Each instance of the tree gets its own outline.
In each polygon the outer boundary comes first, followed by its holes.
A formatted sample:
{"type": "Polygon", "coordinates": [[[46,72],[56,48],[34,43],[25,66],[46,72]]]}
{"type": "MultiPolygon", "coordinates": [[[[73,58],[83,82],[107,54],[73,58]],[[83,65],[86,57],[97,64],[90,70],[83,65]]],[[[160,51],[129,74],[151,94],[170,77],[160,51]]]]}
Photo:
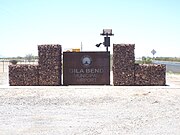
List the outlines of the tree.
{"type": "Polygon", "coordinates": [[[145,64],[151,64],[152,62],[152,58],[148,57],[144,57],[143,55],[142,59],[142,63],[145,64]]]}
{"type": "Polygon", "coordinates": [[[27,54],[25,57],[25,59],[29,62],[33,60],[34,58],[35,57],[31,54],[27,54]]]}

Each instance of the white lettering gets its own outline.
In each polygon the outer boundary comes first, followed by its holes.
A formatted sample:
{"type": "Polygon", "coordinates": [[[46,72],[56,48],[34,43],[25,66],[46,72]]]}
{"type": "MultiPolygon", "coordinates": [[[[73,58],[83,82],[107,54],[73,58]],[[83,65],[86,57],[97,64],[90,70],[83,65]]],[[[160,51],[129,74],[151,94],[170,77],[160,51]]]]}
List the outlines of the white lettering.
{"type": "Polygon", "coordinates": [[[97,68],[89,68],[91,69],[88,68],[86,69],[69,69],[69,73],[74,74],[85,74],[83,73],[92,74],[101,74],[105,71],[103,69],[99,68],[95,69],[97,68]]]}
{"type": "Polygon", "coordinates": [[[86,73],[95,74],[99,73],[103,73],[103,69],[96,69],[92,68],[90,69],[86,69],[86,73]]]}
{"type": "Polygon", "coordinates": [[[78,78],[95,78],[96,76],[96,74],[76,74],[75,77],[78,78]]]}
{"type": "Polygon", "coordinates": [[[69,69],[69,73],[74,74],[83,74],[84,72],[84,70],[82,69],[69,69]]]}

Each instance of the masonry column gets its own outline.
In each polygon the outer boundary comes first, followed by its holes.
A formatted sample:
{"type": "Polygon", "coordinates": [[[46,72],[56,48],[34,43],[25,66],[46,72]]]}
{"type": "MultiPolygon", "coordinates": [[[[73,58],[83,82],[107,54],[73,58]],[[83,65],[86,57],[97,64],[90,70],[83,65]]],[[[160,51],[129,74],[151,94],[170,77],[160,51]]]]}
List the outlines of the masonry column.
{"type": "Polygon", "coordinates": [[[38,45],[39,64],[39,85],[42,86],[57,86],[61,85],[61,69],[62,71],[61,66],[61,50],[62,52],[61,45],[56,44],[58,45],[38,45]]]}
{"type": "Polygon", "coordinates": [[[113,84],[116,86],[127,86],[134,85],[134,73],[135,57],[134,53],[135,45],[133,44],[113,44],[113,84]]]}

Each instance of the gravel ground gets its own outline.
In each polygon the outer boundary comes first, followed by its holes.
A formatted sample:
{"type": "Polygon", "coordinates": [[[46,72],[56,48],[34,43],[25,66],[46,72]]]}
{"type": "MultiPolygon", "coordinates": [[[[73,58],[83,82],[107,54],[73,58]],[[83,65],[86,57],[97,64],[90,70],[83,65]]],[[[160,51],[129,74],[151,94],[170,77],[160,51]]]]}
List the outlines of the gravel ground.
{"type": "Polygon", "coordinates": [[[0,86],[6,85],[7,87],[8,85],[8,73],[6,72],[0,72],[0,86]]]}
{"type": "Polygon", "coordinates": [[[75,135],[100,135],[98,134],[107,135],[179,135],[180,133],[180,75],[168,75],[167,80],[170,86],[156,87],[157,86],[151,87],[137,87],[99,86],[73,86],[51,87],[11,87],[4,85],[0,87],[0,135],[75,135]]]}

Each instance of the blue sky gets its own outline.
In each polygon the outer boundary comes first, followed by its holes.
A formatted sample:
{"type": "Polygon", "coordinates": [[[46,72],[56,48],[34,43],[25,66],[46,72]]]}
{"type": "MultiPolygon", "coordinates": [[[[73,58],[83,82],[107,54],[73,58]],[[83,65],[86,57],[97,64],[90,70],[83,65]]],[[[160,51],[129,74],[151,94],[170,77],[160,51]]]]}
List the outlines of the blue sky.
{"type": "Polygon", "coordinates": [[[155,56],[163,56],[180,57],[180,0],[0,0],[0,56],[24,56],[27,54],[37,55],[37,44],[61,44],[64,50],[71,48],[80,48],[81,42],[82,42],[84,51],[94,51],[105,50],[104,46],[96,49],[95,44],[103,42],[103,38],[100,34],[104,28],[112,28],[114,35],[111,39],[111,45],[110,50],[112,51],[113,43],[117,44],[122,43],[135,43],[135,53],[136,57],[147,56],[152,56],[151,51],[154,48],[157,52],[155,56]]]}

